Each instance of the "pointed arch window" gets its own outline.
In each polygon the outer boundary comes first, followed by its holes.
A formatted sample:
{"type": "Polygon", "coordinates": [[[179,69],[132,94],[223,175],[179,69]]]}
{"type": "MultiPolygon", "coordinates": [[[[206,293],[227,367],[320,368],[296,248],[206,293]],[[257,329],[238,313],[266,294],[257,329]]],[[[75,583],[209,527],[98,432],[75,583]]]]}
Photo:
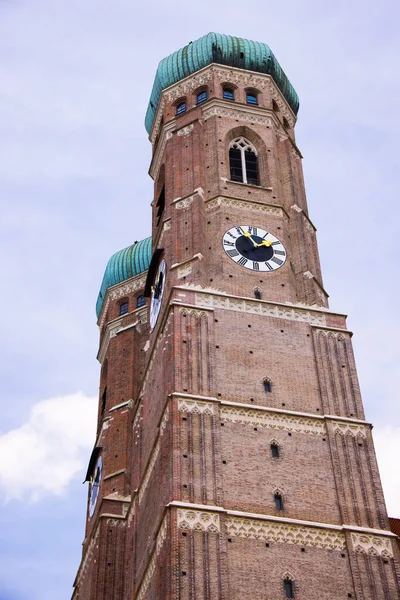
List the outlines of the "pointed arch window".
{"type": "Polygon", "coordinates": [[[285,578],[283,584],[284,582],[284,587],[285,597],[288,598],[292,599],[295,598],[294,593],[294,589],[293,582],[291,579],[287,578],[285,578]]]}
{"type": "Polygon", "coordinates": [[[279,448],[278,444],[276,442],[272,442],[270,445],[271,450],[271,454],[273,458],[279,458],[280,455],[279,448]]]}
{"type": "Polygon", "coordinates": [[[278,492],[277,491],[274,495],[274,501],[276,510],[282,511],[283,510],[284,510],[283,498],[281,494],[278,492]]]}
{"type": "Polygon", "coordinates": [[[255,185],[259,185],[258,162],[257,152],[250,142],[242,137],[241,138],[237,138],[231,142],[229,149],[230,175],[232,181],[255,185]]]}

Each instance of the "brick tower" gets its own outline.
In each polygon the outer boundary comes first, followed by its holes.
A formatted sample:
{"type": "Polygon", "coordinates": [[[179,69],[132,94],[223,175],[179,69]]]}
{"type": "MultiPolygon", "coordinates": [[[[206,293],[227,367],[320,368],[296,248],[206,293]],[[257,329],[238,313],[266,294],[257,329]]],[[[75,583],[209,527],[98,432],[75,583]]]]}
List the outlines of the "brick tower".
{"type": "Polygon", "coordinates": [[[153,149],[150,173],[155,182],[152,209],[152,236],[114,255],[108,262],[98,300],[101,374],[97,437],[88,469],[89,494],[83,556],[75,582],[74,600],[277,600],[400,599],[399,552],[395,535],[390,531],[369,424],[364,417],[351,342],[344,315],[331,311],[322,281],[315,228],[308,214],[299,149],[293,133],[299,104],[296,93],[267,45],[223,35],[209,34],[162,60],[158,68],[145,122],[153,149]]]}

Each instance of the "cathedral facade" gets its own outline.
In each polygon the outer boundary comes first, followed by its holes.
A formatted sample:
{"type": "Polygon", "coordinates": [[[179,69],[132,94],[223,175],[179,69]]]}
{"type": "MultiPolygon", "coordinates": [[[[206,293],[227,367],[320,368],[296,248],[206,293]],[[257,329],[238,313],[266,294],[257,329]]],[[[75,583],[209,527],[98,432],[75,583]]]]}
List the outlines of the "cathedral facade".
{"type": "Polygon", "coordinates": [[[154,181],[152,236],[114,254],[107,265],[97,303],[101,375],[96,443],[88,467],[89,494],[82,560],[74,585],[73,600],[277,600],[294,597],[298,600],[400,599],[399,550],[396,537],[390,530],[369,423],[365,418],[346,317],[330,308],[322,279],[315,228],[308,212],[300,154],[295,135],[299,98],[267,44],[210,33],[160,61],[145,120],[153,150],[149,173],[154,181]]]}

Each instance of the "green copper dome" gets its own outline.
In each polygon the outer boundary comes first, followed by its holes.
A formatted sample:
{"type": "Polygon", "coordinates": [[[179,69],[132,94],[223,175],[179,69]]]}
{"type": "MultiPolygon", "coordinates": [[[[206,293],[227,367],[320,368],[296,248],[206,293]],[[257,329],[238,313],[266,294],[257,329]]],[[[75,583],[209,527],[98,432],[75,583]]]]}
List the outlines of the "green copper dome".
{"type": "Polygon", "coordinates": [[[158,66],[145,119],[145,126],[148,133],[150,133],[162,91],[166,88],[212,63],[221,64],[262,73],[270,74],[286,99],[293,112],[297,114],[299,107],[299,100],[297,94],[268,45],[261,43],[221,34],[209,33],[163,59],[158,66]]]}
{"type": "Polygon", "coordinates": [[[96,311],[97,317],[99,317],[107,289],[110,287],[148,270],[152,255],[152,238],[149,237],[139,242],[136,242],[127,248],[121,250],[113,255],[109,260],[106,267],[96,305],[96,311]]]}

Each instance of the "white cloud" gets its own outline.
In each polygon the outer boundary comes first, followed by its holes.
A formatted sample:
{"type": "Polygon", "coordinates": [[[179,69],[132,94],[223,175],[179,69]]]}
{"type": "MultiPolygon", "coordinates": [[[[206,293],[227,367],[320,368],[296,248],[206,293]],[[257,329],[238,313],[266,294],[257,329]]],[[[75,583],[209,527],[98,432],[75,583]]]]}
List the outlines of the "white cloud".
{"type": "Polygon", "coordinates": [[[399,468],[400,460],[400,427],[388,426],[374,428],[374,434],[373,434],[377,456],[381,478],[385,495],[386,503],[389,516],[393,517],[400,518],[400,472],[399,468]]]}
{"type": "Polygon", "coordinates": [[[20,427],[0,435],[0,487],[6,502],[13,499],[25,499],[36,501],[48,495],[61,495],[66,489],[71,479],[84,471],[90,450],[94,442],[97,402],[95,398],[85,396],[81,391],[74,394],[43,400],[35,404],[31,410],[28,421],[20,427]]]}

